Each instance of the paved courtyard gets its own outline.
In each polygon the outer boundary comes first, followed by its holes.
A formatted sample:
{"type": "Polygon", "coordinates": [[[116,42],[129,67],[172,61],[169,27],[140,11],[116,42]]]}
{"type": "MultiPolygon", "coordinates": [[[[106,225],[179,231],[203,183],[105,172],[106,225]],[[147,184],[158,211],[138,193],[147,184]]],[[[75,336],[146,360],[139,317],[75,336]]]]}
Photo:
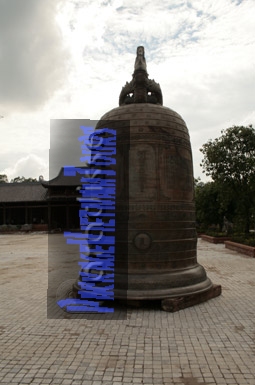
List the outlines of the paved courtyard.
{"type": "MultiPolygon", "coordinates": [[[[105,320],[87,319],[54,310],[56,293],[60,283],[60,275],[67,283],[74,277],[67,259],[59,276],[53,262],[49,262],[49,288],[48,292],[48,234],[35,234],[23,235],[0,235],[0,384],[12,384],[115,385],[128,384],[159,385],[207,385],[211,384],[224,385],[255,385],[255,260],[225,249],[223,245],[214,245],[198,240],[198,261],[206,268],[208,276],[215,283],[222,285],[222,295],[205,303],[174,313],[168,313],[155,309],[128,309],[126,319],[109,319],[105,320]]],[[[61,245],[63,235],[58,235],[57,239],[61,245]]],[[[58,242],[54,242],[57,255],[58,242]]]]}

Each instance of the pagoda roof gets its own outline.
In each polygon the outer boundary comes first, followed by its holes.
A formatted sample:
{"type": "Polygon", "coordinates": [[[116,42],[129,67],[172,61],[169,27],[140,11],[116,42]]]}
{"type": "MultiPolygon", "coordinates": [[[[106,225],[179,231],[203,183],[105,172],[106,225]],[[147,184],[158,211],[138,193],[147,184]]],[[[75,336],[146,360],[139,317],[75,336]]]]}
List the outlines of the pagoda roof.
{"type": "Polygon", "coordinates": [[[82,184],[81,181],[81,174],[77,172],[75,167],[62,167],[58,175],[54,178],[48,181],[33,182],[7,183],[0,183],[0,202],[38,202],[47,200],[48,189],[52,187],[76,187],[82,184]]]}
{"type": "Polygon", "coordinates": [[[20,183],[0,183],[0,202],[26,202],[45,201],[46,197],[47,191],[40,182],[29,182],[27,183],[24,182],[20,183]]]}
{"type": "MultiPolygon", "coordinates": [[[[82,184],[81,181],[81,176],[82,175],[77,172],[75,172],[75,167],[62,167],[60,170],[59,174],[54,178],[48,181],[42,181],[42,186],[46,187],[45,188],[61,186],[67,186],[65,187],[72,186],[78,186],[82,184]]],[[[79,167],[85,169],[87,168],[85,167],[79,167]]]]}

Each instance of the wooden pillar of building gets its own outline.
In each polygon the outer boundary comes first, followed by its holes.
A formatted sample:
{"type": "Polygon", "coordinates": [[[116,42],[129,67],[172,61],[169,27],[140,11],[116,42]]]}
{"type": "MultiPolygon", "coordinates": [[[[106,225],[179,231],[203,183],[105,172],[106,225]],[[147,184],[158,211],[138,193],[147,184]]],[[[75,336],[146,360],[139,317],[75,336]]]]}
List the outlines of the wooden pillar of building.
{"type": "Polygon", "coordinates": [[[3,206],[3,224],[6,224],[6,208],[7,207],[3,206]]]}
{"type": "Polygon", "coordinates": [[[28,224],[28,208],[26,203],[25,208],[25,224],[28,224]]]}
{"type": "Polygon", "coordinates": [[[50,231],[52,229],[51,220],[51,205],[52,204],[48,203],[48,230],[50,231]]]}
{"type": "Polygon", "coordinates": [[[70,227],[70,225],[69,220],[70,222],[69,213],[69,205],[70,204],[66,203],[66,228],[69,229],[70,227]]]}

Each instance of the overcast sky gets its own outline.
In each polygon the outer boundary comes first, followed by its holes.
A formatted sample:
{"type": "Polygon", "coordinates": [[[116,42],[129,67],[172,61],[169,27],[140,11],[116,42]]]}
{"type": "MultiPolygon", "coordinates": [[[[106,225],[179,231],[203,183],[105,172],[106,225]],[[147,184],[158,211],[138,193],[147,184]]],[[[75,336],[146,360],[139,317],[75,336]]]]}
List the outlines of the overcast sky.
{"type": "Polygon", "coordinates": [[[204,143],[219,136],[222,129],[235,125],[255,124],[255,0],[138,0],[53,0],[0,0],[0,116],[1,138],[0,174],[7,174],[10,179],[17,176],[36,177],[43,175],[47,180],[50,139],[50,119],[89,119],[98,120],[107,111],[118,106],[118,99],[122,86],[132,78],[137,45],[144,45],[149,76],[160,84],[163,94],[164,105],[178,112],[184,119],[189,129],[193,152],[194,176],[204,178],[200,164],[202,155],[199,149],[204,143]]]}

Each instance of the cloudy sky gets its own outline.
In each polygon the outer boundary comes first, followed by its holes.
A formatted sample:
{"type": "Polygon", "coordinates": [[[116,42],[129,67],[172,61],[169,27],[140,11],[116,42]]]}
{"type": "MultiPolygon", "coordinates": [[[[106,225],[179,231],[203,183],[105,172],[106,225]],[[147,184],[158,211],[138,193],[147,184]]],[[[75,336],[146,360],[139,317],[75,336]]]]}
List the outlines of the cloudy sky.
{"type": "Polygon", "coordinates": [[[137,45],[144,45],[149,77],[160,83],[165,105],[181,114],[189,129],[193,151],[194,176],[204,178],[200,165],[202,155],[199,149],[204,143],[219,136],[222,129],[235,125],[255,124],[255,0],[141,0],[137,1],[131,0],[0,0],[0,119],[1,137],[0,174],[7,174],[10,179],[17,176],[36,177],[43,175],[47,180],[50,139],[50,119],[99,119],[107,111],[118,106],[118,99],[121,88],[132,77],[137,45]]]}

